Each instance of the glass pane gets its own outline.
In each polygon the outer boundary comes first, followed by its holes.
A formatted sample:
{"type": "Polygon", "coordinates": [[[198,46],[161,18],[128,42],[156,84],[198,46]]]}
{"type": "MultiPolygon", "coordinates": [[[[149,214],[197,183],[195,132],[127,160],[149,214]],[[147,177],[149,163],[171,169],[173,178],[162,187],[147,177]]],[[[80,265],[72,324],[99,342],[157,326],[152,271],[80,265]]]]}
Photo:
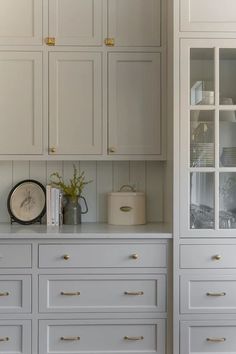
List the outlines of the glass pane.
{"type": "Polygon", "coordinates": [[[213,105],[215,100],[214,85],[214,49],[202,48],[192,48],[190,51],[190,99],[191,105],[213,105]]]}
{"type": "Polygon", "coordinates": [[[219,116],[219,132],[220,148],[219,152],[220,160],[220,166],[223,167],[236,167],[236,113],[235,111],[231,111],[227,110],[229,111],[220,111],[219,116]]]}
{"type": "Polygon", "coordinates": [[[190,173],[190,229],[214,229],[214,173],[196,172],[190,173]]]}
{"type": "Polygon", "coordinates": [[[219,204],[220,204],[219,227],[222,229],[231,228],[235,229],[236,227],[236,173],[232,172],[228,172],[226,173],[220,173],[220,186],[219,184],[220,192],[220,199],[219,204]]]}
{"type": "Polygon", "coordinates": [[[225,105],[231,105],[236,104],[236,49],[220,49],[220,104],[225,105]]]}
{"type": "Polygon", "coordinates": [[[214,111],[208,111],[192,110],[190,113],[190,167],[214,167],[214,146],[215,148],[214,141],[214,111]]]}

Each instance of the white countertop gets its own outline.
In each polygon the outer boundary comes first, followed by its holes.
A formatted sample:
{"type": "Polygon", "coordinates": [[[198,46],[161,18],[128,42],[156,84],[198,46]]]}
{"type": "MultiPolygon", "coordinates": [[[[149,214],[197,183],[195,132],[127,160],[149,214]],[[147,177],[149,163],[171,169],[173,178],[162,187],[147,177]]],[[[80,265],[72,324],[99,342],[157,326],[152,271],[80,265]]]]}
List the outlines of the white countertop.
{"type": "Polygon", "coordinates": [[[170,225],[162,223],[150,223],[145,225],[131,226],[114,226],[103,223],[85,223],[76,226],[64,225],[60,227],[41,225],[29,225],[25,226],[17,224],[0,223],[0,239],[12,239],[47,238],[59,239],[64,238],[76,238],[80,239],[85,238],[98,238],[102,239],[111,238],[128,239],[126,238],[137,239],[141,238],[158,239],[167,239],[172,238],[172,234],[170,225]]]}

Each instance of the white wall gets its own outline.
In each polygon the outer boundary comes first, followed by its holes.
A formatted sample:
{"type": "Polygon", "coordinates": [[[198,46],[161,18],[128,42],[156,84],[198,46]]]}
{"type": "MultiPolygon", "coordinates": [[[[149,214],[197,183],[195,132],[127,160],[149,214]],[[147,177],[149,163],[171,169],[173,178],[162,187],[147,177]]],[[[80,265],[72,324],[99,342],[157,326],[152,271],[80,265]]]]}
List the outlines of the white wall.
{"type": "Polygon", "coordinates": [[[85,171],[86,178],[94,181],[87,186],[84,195],[87,200],[89,209],[89,213],[83,216],[83,221],[88,222],[105,222],[107,213],[106,200],[106,193],[112,191],[117,191],[123,184],[134,184],[138,190],[146,192],[147,198],[147,218],[149,222],[163,221],[164,178],[165,180],[163,162],[122,161],[118,162],[103,161],[99,162],[89,162],[85,161],[81,162],[61,161],[50,162],[40,161],[2,161],[0,164],[0,222],[9,222],[9,216],[7,210],[7,197],[9,192],[13,185],[22,180],[31,178],[39,181],[45,185],[49,181],[51,173],[58,171],[66,178],[70,177],[73,171],[73,162],[82,170],[85,171]]]}

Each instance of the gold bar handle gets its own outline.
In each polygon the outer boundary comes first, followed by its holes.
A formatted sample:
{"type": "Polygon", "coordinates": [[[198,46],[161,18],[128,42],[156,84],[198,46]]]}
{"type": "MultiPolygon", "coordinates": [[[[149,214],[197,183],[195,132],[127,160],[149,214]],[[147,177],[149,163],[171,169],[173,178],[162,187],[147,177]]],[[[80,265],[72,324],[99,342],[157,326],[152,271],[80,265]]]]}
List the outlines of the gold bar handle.
{"type": "Polygon", "coordinates": [[[104,41],[105,45],[109,47],[111,47],[115,46],[115,39],[113,38],[106,38],[104,41]]]}
{"type": "Polygon", "coordinates": [[[226,338],[222,337],[222,338],[213,337],[209,337],[205,339],[209,342],[217,343],[221,343],[226,341],[226,338]]]}
{"type": "Polygon", "coordinates": [[[10,338],[8,337],[2,337],[1,339],[0,337],[0,342],[6,342],[10,340],[10,338]]]}
{"type": "Polygon", "coordinates": [[[63,292],[62,290],[61,295],[66,296],[80,296],[81,293],[79,291],[77,292],[63,292]]]}
{"type": "Polygon", "coordinates": [[[207,292],[206,294],[207,296],[216,297],[226,296],[226,293],[224,292],[217,292],[219,293],[215,292],[207,292]]]}
{"type": "Polygon", "coordinates": [[[135,341],[144,340],[144,337],[143,336],[139,336],[135,337],[126,336],[125,335],[124,340],[135,341]]]}
{"type": "Polygon", "coordinates": [[[11,294],[8,292],[0,292],[0,297],[3,296],[9,296],[11,294]]]}
{"type": "Polygon", "coordinates": [[[49,46],[55,46],[56,42],[56,41],[55,37],[47,37],[45,40],[46,44],[49,46]]]}
{"type": "Polygon", "coordinates": [[[125,291],[124,294],[127,295],[140,296],[144,295],[144,292],[142,291],[133,292],[131,291],[125,291]]]}
{"type": "Polygon", "coordinates": [[[75,337],[64,337],[64,336],[60,338],[62,341],[76,341],[80,340],[80,337],[79,336],[75,337]]]}
{"type": "Polygon", "coordinates": [[[124,206],[120,207],[120,210],[123,212],[130,212],[132,209],[132,207],[128,206],[124,206]]]}

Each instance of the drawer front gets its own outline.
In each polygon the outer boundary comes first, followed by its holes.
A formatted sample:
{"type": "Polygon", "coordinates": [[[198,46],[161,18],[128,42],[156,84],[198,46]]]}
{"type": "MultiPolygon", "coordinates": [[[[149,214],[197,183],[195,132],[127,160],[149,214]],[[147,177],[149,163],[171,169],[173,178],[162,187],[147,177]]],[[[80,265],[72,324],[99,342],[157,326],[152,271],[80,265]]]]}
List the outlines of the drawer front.
{"type": "Polygon", "coordinates": [[[31,276],[27,275],[28,276],[16,275],[0,275],[0,313],[31,313],[31,276]]]}
{"type": "Polygon", "coordinates": [[[31,266],[31,245],[27,244],[1,244],[0,247],[0,269],[3,268],[30,268],[31,266]]]}
{"type": "Polygon", "coordinates": [[[67,275],[40,275],[39,286],[40,312],[117,312],[149,312],[147,311],[165,312],[166,308],[165,300],[166,294],[165,275],[145,276],[146,277],[134,276],[130,277],[112,276],[112,278],[108,276],[98,276],[95,278],[91,276],[67,275]]]}
{"type": "Polygon", "coordinates": [[[189,276],[181,276],[181,292],[180,296],[181,306],[181,313],[232,313],[236,313],[236,276],[227,275],[221,276],[208,275],[200,276],[189,276]]]}
{"type": "Polygon", "coordinates": [[[124,354],[133,353],[148,353],[165,354],[165,320],[149,320],[148,322],[143,320],[137,320],[122,322],[120,321],[116,323],[109,321],[97,322],[85,321],[79,324],[79,321],[68,321],[50,320],[48,321],[40,321],[40,336],[39,340],[40,346],[40,354],[52,353],[56,354],[63,353],[63,354],[70,353],[76,354],[85,353],[120,353],[124,354]]]}
{"type": "Polygon", "coordinates": [[[181,245],[180,250],[180,268],[207,268],[211,269],[222,268],[236,268],[236,256],[235,258],[236,250],[236,245],[231,244],[225,245],[203,245],[196,244],[192,245],[181,245]]]}
{"type": "Polygon", "coordinates": [[[54,245],[39,245],[39,267],[44,268],[69,268],[78,267],[87,268],[126,267],[130,268],[149,267],[166,267],[167,263],[167,244],[90,244],[92,245],[66,244],[54,245]]]}
{"type": "Polygon", "coordinates": [[[224,354],[222,353],[232,354],[236,354],[236,321],[183,321],[181,324],[181,336],[180,340],[181,344],[181,354],[198,354],[202,353],[206,354],[213,353],[224,354]]]}
{"type": "Polygon", "coordinates": [[[0,322],[0,354],[31,354],[31,321],[17,320],[5,320],[0,322]]]}

